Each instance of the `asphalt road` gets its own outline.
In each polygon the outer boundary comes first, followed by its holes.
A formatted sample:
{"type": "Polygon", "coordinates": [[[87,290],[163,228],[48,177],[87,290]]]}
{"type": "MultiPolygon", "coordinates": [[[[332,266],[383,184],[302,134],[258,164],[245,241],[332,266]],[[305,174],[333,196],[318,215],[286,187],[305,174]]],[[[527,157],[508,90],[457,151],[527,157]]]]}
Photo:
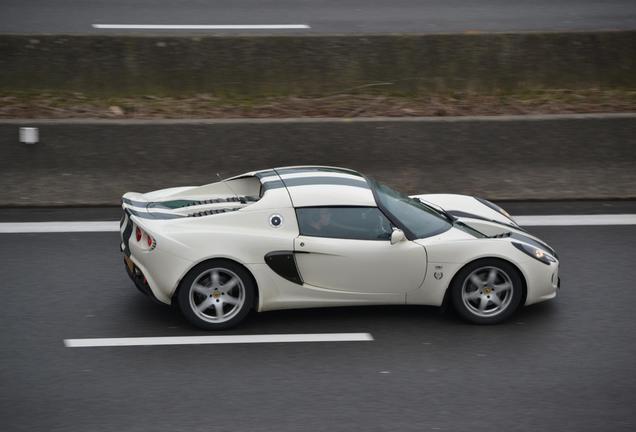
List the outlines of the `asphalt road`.
{"type": "Polygon", "coordinates": [[[508,31],[636,29],[636,3],[632,0],[560,0],[478,0],[382,0],[378,1],[356,0],[301,1],[293,0],[238,0],[230,1],[208,0],[144,0],[132,2],[127,0],[3,0],[0,6],[0,32],[37,33],[82,33],[95,31],[105,33],[123,31],[93,29],[94,24],[307,24],[311,29],[291,30],[250,30],[246,32],[269,33],[276,32],[347,33],[422,32],[508,31]]]}
{"type": "MultiPolygon", "coordinates": [[[[64,348],[65,338],[204,335],[191,327],[173,309],[153,303],[136,291],[124,272],[116,233],[0,234],[0,277],[4,294],[0,307],[0,417],[3,431],[178,431],[310,431],[317,430],[416,431],[439,430],[466,431],[630,431],[636,428],[634,359],[636,352],[634,245],[636,226],[535,227],[531,230],[556,247],[561,257],[562,290],[556,300],[527,308],[505,325],[480,327],[464,324],[452,314],[428,307],[368,307],[283,311],[253,314],[242,327],[223,334],[370,332],[376,340],[364,342],[90,348],[64,348]]],[[[520,213],[618,213],[633,212],[633,202],[553,203],[510,203],[520,213]]],[[[42,208],[38,219],[30,210],[0,211],[2,221],[55,220],[57,211],[42,208]]],[[[56,218],[84,220],[115,215],[113,209],[63,210],[56,218]]]]}

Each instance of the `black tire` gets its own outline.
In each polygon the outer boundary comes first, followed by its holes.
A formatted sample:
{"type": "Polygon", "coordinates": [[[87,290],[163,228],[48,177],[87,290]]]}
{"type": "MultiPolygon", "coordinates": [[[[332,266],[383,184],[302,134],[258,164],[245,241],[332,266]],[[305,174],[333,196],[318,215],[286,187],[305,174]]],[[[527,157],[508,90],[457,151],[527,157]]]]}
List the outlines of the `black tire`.
{"type": "Polygon", "coordinates": [[[510,318],[520,306],[523,296],[523,282],[518,270],[510,263],[500,259],[491,258],[477,260],[467,265],[459,271],[453,280],[451,287],[451,299],[454,309],[464,320],[477,324],[498,324],[510,318]],[[495,282],[490,282],[491,269],[497,269],[495,282]],[[477,280],[482,280],[484,286],[478,287],[477,283],[472,279],[473,274],[477,276],[477,280]],[[486,306],[482,312],[480,308],[482,300],[486,306]],[[511,286],[510,291],[504,288],[509,282],[511,286]],[[495,294],[500,305],[499,307],[494,301],[495,294]],[[494,286],[500,287],[495,291],[494,286]]]}
{"type": "Polygon", "coordinates": [[[178,307],[187,320],[192,324],[202,329],[209,330],[222,330],[231,328],[243,321],[253,308],[255,296],[256,287],[252,277],[244,267],[233,261],[222,259],[216,259],[201,263],[189,271],[180,284],[177,296],[178,307]],[[240,281],[225,292],[223,282],[228,286],[235,277],[240,281]],[[204,306],[210,304],[202,311],[197,311],[197,306],[204,306]],[[209,290],[210,295],[200,293],[205,289],[209,290]],[[216,284],[212,278],[216,270],[216,284]],[[222,312],[220,316],[218,310],[219,304],[222,312]],[[232,301],[241,300],[234,304],[228,302],[232,301]],[[229,317],[224,320],[225,315],[229,317]],[[193,285],[197,281],[197,286],[193,285]],[[205,282],[209,282],[208,287],[205,282]]]}

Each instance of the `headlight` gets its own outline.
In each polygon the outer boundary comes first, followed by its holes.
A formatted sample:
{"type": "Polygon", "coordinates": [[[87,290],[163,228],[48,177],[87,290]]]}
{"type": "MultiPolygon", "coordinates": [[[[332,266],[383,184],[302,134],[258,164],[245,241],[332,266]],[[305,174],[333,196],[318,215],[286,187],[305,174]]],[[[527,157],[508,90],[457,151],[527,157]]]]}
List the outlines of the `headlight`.
{"type": "Polygon", "coordinates": [[[557,260],[551,256],[541,249],[523,243],[511,242],[519,250],[543,263],[549,265],[557,260]]]}

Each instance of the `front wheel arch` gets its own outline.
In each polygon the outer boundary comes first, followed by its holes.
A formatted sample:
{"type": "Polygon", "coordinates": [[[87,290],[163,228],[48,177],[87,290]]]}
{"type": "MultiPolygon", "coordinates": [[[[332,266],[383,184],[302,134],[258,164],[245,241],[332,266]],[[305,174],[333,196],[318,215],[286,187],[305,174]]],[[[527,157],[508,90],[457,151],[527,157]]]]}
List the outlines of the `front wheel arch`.
{"type": "Polygon", "coordinates": [[[466,263],[456,271],[446,288],[442,304],[443,310],[446,310],[450,304],[452,287],[458,276],[465,268],[474,263],[483,260],[495,260],[503,262],[513,267],[521,280],[522,284],[522,298],[519,307],[521,307],[525,304],[527,296],[527,282],[523,273],[516,264],[508,260],[498,257],[481,257],[466,263]]]}

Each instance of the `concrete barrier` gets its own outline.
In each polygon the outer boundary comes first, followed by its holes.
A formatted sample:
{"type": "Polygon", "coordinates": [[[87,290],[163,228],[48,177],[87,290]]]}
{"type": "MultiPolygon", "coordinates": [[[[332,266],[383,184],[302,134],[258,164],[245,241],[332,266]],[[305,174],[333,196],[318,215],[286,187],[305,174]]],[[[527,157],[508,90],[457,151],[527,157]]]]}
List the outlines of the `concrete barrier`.
{"type": "Polygon", "coordinates": [[[0,205],[116,205],[122,193],[133,190],[142,192],[170,186],[203,184],[242,172],[275,166],[303,164],[322,164],[352,167],[411,193],[444,192],[474,194],[493,199],[636,198],[636,115],[610,115],[534,116],[482,118],[442,118],[399,119],[239,121],[0,121],[0,205]],[[39,127],[40,143],[28,145],[19,143],[19,127],[39,127]]]}
{"type": "Polygon", "coordinates": [[[340,92],[416,96],[465,92],[493,94],[551,89],[636,89],[636,30],[597,32],[478,34],[306,36],[197,36],[193,36],[0,35],[0,92],[76,91],[91,95],[116,96],[139,95],[185,95],[205,92],[226,99],[248,100],[268,96],[322,96],[340,92]]]}

